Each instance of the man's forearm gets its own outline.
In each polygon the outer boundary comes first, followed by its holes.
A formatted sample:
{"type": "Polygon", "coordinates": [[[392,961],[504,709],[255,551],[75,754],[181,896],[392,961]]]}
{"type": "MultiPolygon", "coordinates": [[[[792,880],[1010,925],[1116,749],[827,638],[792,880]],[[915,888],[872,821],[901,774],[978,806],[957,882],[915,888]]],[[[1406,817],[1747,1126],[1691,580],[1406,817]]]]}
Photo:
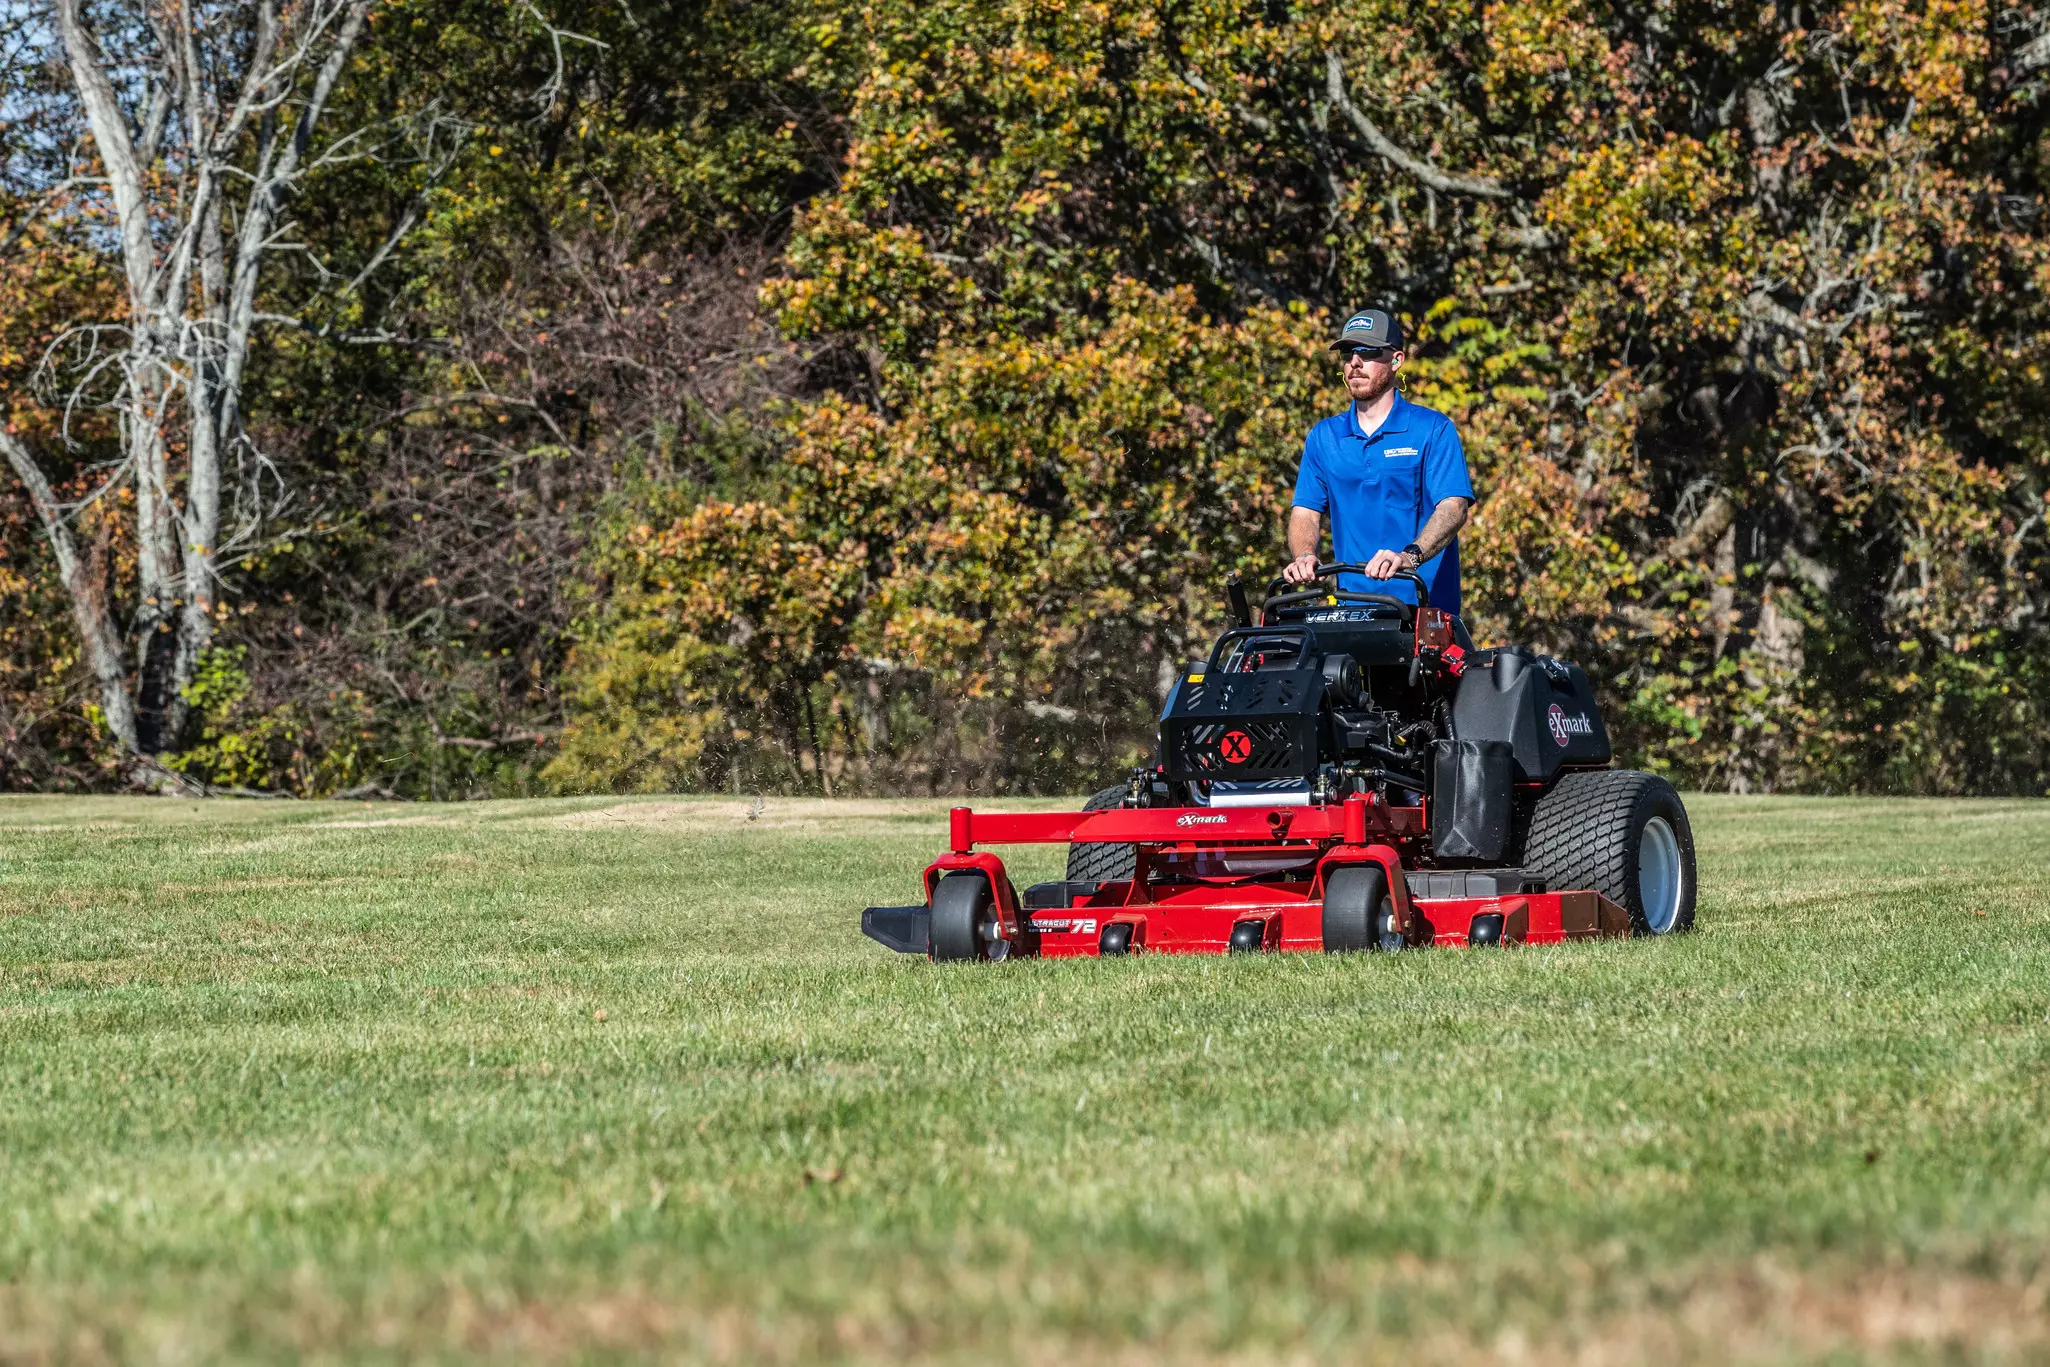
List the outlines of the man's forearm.
{"type": "Polygon", "coordinates": [[[1287,534],[1289,553],[1292,559],[1316,555],[1321,539],[1321,517],[1316,511],[1300,507],[1291,508],[1287,534]]]}
{"type": "Polygon", "coordinates": [[[1456,496],[1441,500],[1415,540],[1424,560],[1429,560],[1449,545],[1468,520],[1471,500],[1456,496]]]}

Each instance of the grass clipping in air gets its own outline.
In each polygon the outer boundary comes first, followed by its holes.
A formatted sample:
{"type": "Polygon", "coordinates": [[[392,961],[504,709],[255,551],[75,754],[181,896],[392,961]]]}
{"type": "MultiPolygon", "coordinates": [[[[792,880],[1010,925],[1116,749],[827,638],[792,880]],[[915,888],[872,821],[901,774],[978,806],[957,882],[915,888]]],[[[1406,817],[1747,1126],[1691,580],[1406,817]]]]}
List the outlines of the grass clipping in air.
{"type": "MultiPolygon", "coordinates": [[[[1838,1356],[2043,1361],[2050,1276],[2050,938],[2040,872],[2050,864],[2050,806],[2032,803],[1693,798],[1703,889],[1693,937],[1505,950],[934,966],[861,939],[859,908],[915,900],[918,870],[944,845],[944,803],[691,801],[498,803],[455,808],[8,799],[0,820],[0,1360],[402,1359],[1107,1362],[1804,1360],[1838,1356]]],[[[1017,882],[1059,875],[1059,848],[1010,850],[1017,882]]]]}

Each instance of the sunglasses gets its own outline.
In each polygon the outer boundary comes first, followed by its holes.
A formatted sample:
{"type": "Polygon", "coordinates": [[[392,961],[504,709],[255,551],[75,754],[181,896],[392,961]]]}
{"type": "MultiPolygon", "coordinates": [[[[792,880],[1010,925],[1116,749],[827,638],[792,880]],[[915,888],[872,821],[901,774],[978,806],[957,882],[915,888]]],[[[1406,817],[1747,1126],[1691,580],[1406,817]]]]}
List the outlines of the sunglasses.
{"type": "Polygon", "coordinates": [[[1381,360],[1391,354],[1394,348],[1386,347],[1348,346],[1341,349],[1341,355],[1348,361],[1355,359],[1366,361],[1381,360]]]}

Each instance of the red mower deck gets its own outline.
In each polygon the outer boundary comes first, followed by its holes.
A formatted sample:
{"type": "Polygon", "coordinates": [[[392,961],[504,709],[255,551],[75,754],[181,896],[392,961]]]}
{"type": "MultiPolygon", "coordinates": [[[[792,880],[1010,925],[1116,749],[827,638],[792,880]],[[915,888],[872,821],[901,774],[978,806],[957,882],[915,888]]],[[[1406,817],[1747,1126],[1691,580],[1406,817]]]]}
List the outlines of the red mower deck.
{"type": "Polygon", "coordinates": [[[1081,957],[1134,952],[1221,953],[1237,950],[1325,951],[1342,949],[1549,943],[1632,933],[1627,910],[1590,889],[1550,890],[1523,880],[1520,870],[1419,870],[1406,867],[1403,853],[1429,830],[1423,807],[1388,807],[1365,795],[1332,805],[1217,810],[1199,807],[1032,814],[979,813],[961,806],[950,813],[950,850],[924,870],[925,905],[866,909],[863,932],[895,950],[927,953],[933,906],[950,874],[981,885],[969,890],[980,957],[1081,957]],[[982,846],[1094,843],[1132,844],[1137,852],[1137,877],[1093,884],[1066,882],[1039,884],[1018,894],[1001,859],[982,846]],[[1231,866],[1296,865],[1303,876],[1277,880],[1231,871],[1231,866]],[[1357,932],[1378,914],[1383,919],[1366,944],[1357,932]],[[1328,917],[1327,892],[1348,903],[1328,917]]]}

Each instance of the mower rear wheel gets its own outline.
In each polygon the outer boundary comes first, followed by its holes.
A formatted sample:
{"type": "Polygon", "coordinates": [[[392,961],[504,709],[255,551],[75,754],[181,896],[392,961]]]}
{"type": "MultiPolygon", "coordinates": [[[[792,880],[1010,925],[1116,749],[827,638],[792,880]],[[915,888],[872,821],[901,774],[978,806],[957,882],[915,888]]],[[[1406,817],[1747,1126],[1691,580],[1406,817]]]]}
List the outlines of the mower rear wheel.
{"type": "MultiPolygon", "coordinates": [[[[1135,877],[1137,865],[1136,846],[1129,844],[1089,842],[1070,844],[1065,876],[1068,881],[1098,883],[1129,880],[1135,877]]],[[[1084,805],[1084,812],[1092,812],[1119,808],[1128,793],[1128,786],[1121,784],[1098,791],[1084,805]]]]}
{"type": "Polygon", "coordinates": [[[1388,895],[1385,871],[1378,863],[1344,867],[1333,871],[1326,880],[1322,908],[1322,938],[1325,951],[1334,953],[1400,947],[1400,936],[1394,925],[1394,908],[1388,895]]]}
{"type": "Polygon", "coordinates": [[[1538,801],[1531,817],[1523,861],[1525,876],[1543,880],[1551,891],[1593,890],[1628,910],[1635,936],[1683,933],[1693,927],[1696,891],[1695,860],[1689,822],[1679,795],[1665,779],[1642,772],[1611,770],[1569,773],[1538,801]]]}
{"type": "Polygon", "coordinates": [[[982,872],[958,871],[943,875],[934,889],[929,922],[929,951],[934,961],[960,961],[989,957],[997,920],[994,898],[988,878],[982,872]]]}

